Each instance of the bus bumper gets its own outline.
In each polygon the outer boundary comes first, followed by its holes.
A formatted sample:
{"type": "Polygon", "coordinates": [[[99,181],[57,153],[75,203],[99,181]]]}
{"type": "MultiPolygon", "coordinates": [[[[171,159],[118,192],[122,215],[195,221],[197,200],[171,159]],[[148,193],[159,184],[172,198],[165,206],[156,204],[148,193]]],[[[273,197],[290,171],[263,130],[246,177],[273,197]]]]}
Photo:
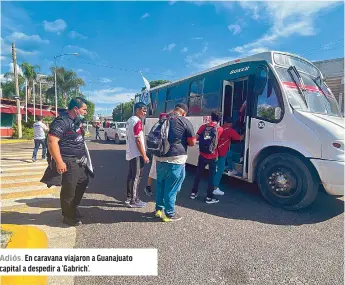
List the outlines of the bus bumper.
{"type": "Polygon", "coordinates": [[[337,195],[344,196],[344,177],[345,161],[332,161],[315,159],[311,159],[311,161],[317,170],[319,174],[322,183],[327,193],[331,195],[337,195]]]}

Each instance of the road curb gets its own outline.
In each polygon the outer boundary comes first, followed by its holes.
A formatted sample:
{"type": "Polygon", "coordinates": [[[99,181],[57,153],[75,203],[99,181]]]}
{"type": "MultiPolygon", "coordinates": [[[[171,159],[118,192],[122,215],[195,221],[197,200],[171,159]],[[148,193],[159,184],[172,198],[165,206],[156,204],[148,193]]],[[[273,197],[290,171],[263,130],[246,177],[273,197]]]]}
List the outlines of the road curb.
{"type": "MultiPolygon", "coordinates": [[[[8,224],[2,224],[1,227],[2,230],[12,232],[12,235],[8,243],[6,248],[12,248],[10,249],[21,248],[48,248],[48,239],[46,233],[38,228],[33,226],[27,226],[8,224]]],[[[48,281],[48,276],[1,276],[1,285],[46,285],[48,281]]]]}
{"type": "Polygon", "coordinates": [[[5,144],[23,143],[33,142],[31,141],[33,140],[17,139],[11,139],[7,140],[1,139],[0,141],[0,145],[5,144]]]}

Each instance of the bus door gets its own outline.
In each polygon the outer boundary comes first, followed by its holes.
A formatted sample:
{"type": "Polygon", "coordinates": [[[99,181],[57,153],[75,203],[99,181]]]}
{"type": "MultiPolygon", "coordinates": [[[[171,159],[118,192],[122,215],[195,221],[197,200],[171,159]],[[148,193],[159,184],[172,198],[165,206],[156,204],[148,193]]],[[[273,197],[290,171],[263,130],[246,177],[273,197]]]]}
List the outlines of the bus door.
{"type": "MultiPolygon", "coordinates": [[[[249,136],[249,156],[247,161],[248,165],[248,168],[250,168],[253,160],[258,152],[268,145],[272,144],[277,123],[281,121],[282,114],[281,103],[281,99],[279,89],[273,74],[266,65],[259,65],[255,73],[255,80],[252,95],[251,115],[249,132],[245,134],[249,136]]],[[[249,181],[253,181],[254,177],[249,177],[249,181]]],[[[252,173],[251,169],[249,169],[248,173],[252,173]]]]}
{"type": "MultiPolygon", "coordinates": [[[[223,105],[222,109],[223,115],[223,123],[225,118],[231,117],[233,121],[233,129],[242,136],[246,131],[245,119],[246,107],[245,109],[248,92],[248,77],[240,78],[233,81],[223,81],[223,105]]],[[[233,170],[229,175],[240,178],[244,176],[243,168],[244,170],[243,164],[245,160],[245,141],[232,141],[230,149],[232,156],[232,160],[231,165],[227,165],[231,162],[227,159],[226,168],[233,170]]]]}
{"type": "Polygon", "coordinates": [[[223,97],[222,106],[222,111],[223,117],[221,122],[223,125],[224,121],[224,118],[228,117],[232,117],[233,97],[234,87],[234,83],[229,81],[225,81],[224,79],[223,84],[223,94],[222,99],[223,97]]]}

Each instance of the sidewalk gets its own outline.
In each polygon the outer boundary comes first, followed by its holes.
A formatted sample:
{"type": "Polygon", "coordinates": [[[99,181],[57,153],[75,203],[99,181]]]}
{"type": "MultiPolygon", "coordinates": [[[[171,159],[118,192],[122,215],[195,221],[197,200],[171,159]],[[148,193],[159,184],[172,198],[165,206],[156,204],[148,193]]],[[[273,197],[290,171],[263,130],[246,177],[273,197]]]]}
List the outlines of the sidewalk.
{"type": "MultiPolygon", "coordinates": [[[[39,182],[47,166],[46,160],[40,160],[42,150],[40,149],[37,156],[38,160],[34,163],[31,160],[33,148],[33,143],[20,143],[1,145],[1,176],[1,224],[28,225],[35,226],[44,231],[48,238],[48,248],[71,248],[75,247],[76,231],[75,227],[67,227],[62,222],[59,198],[59,187],[55,187],[47,188],[45,184],[39,182]]],[[[74,284],[74,277],[48,277],[48,285],[63,284],[65,285],[74,284]]]]}

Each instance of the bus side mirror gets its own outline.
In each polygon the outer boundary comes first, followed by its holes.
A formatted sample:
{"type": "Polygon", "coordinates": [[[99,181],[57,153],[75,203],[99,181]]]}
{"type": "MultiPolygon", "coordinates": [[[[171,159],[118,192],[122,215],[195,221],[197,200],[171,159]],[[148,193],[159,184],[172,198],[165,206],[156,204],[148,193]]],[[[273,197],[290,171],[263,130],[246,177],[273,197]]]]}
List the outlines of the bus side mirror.
{"type": "Polygon", "coordinates": [[[264,90],[267,83],[268,77],[268,68],[265,66],[261,66],[260,68],[259,66],[255,75],[255,83],[253,91],[256,94],[261,95],[264,90]]]}
{"type": "Polygon", "coordinates": [[[281,116],[281,111],[282,111],[280,107],[276,107],[275,110],[275,120],[280,120],[281,116]]]}

